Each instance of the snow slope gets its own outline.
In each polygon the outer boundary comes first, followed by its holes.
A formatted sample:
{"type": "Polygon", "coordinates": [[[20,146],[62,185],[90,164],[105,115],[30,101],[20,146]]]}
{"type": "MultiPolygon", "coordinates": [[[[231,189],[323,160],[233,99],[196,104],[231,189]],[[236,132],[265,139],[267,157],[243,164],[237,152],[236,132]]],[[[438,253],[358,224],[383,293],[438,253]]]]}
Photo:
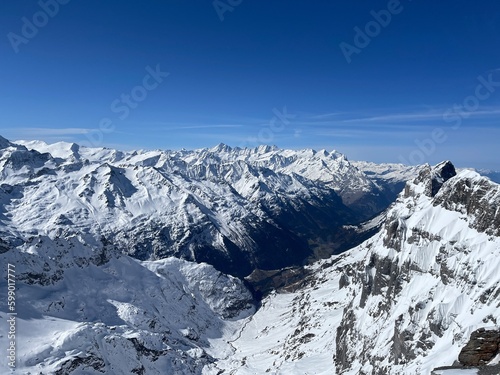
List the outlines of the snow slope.
{"type": "Polygon", "coordinates": [[[345,253],[314,265],[306,287],[294,293],[270,295],[264,300],[263,305],[230,340],[235,352],[217,363],[209,366],[208,374],[217,374],[219,367],[233,374],[273,373],[278,374],[429,374],[434,368],[453,364],[457,359],[460,349],[467,343],[470,333],[478,328],[498,325],[500,317],[500,238],[488,233],[498,225],[489,221],[489,227],[477,229],[478,213],[466,213],[457,205],[452,211],[436,204],[447,197],[450,204],[454,198],[445,196],[466,182],[471,184],[470,201],[485,199],[485,204],[499,211],[500,201],[499,186],[474,173],[465,171],[445,181],[435,196],[426,193],[432,178],[438,178],[442,165],[432,170],[424,170],[419,179],[409,185],[388,212],[384,228],[376,235],[359,246],[345,253]],[[485,183],[490,187],[486,195],[474,187],[485,183]]]}
{"type": "MultiPolygon", "coordinates": [[[[242,318],[254,312],[253,297],[240,280],[222,274],[207,264],[196,264],[173,258],[147,262],[141,262],[120,254],[97,263],[90,255],[86,245],[76,241],[71,244],[60,242],[36,250],[24,248],[14,255],[9,252],[0,255],[3,269],[7,262],[16,265],[17,287],[16,293],[17,329],[17,370],[21,373],[62,374],[130,374],[200,374],[204,366],[214,360],[205,351],[209,339],[220,337],[224,334],[223,322],[242,318]],[[54,273],[55,278],[40,278],[34,273],[37,265],[45,261],[46,274],[54,273]],[[67,254],[60,249],[72,249],[67,254]]],[[[0,350],[7,353],[6,308],[3,299],[0,304],[0,350]]],[[[8,373],[9,369],[5,361],[0,361],[0,373],[8,373]]],[[[0,288],[5,291],[6,285],[3,279],[0,288]]]]}

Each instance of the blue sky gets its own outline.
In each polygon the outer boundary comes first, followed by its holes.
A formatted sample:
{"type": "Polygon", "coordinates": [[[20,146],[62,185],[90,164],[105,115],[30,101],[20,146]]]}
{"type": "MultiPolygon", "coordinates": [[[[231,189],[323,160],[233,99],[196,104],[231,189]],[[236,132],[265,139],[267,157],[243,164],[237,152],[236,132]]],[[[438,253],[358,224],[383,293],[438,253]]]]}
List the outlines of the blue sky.
{"type": "Polygon", "coordinates": [[[132,1],[62,0],[20,1],[8,0],[0,4],[0,114],[0,134],[9,139],[39,139],[51,142],[62,140],[107,147],[162,149],[210,147],[222,142],[235,146],[252,146],[268,143],[288,148],[336,149],[346,154],[349,159],[362,159],[379,162],[435,163],[448,158],[460,166],[500,169],[500,159],[497,152],[500,133],[500,3],[492,0],[431,2],[425,1],[286,1],[236,0],[198,1],[190,0],[132,1]]]}

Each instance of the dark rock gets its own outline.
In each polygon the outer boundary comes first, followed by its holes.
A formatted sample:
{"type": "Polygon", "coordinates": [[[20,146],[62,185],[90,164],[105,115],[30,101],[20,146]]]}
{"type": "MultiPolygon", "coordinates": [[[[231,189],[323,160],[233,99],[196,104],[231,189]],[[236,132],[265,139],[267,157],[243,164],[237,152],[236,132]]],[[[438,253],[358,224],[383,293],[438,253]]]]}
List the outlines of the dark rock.
{"type": "Polygon", "coordinates": [[[248,276],[245,279],[258,299],[263,296],[265,296],[274,290],[283,290],[289,292],[293,292],[299,289],[307,279],[310,274],[308,269],[301,267],[291,267],[277,270],[261,270],[259,269],[255,270],[248,276]]]}
{"type": "Polygon", "coordinates": [[[82,371],[87,368],[91,368],[97,372],[106,373],[105,368],[105,364],[104,359],[91,355],[84,357],[76,357],[69,360],[63,363],[59,369],[55,373],[55,375],[65,375],[69,374],[78,369],[82,371]]]}
{"type": "Polygon", "coordinates": [[[0,239],[0,254],[2,254],[10,250],[10,248],[7,242],[5,242],[1,237],[0,239]]]}
{"type": "Polygon", "coordinates": [[[395,325],[393,339],[392,338],[391,362],[397,365],[407,363],[416,358],[416,354],[411,346],[413,337],[412,333],[406,330],[400,330],[399,326],[401,322],[398,320],[395,325]]]}
{"type": "Polygon", "coordinates": [[[341,323],[337,329],[336,338],[336,342],[335,365],[338,372],[341,373],[348,369],[354,359],[348,349],[351,345],[351,335],[356,324],[356,320],[352,304],[349,307],[345,309],[343,315],[341,323]]]}
{"type": "Polygon", "coordinates": [[[431,187],[431,196],[435,196],[445,182],[456,175],[456,171],[454,165],[450,161],[446,161],[441,163],[434,167],[432,175],[430,189],[431,187]]]}
{"type": "Polygon", "coordinates": [[[347,274],[343,273],[339,281],[339,289],[341,289],[349,285],[350,284],[349,277],[347,274]]]}
{"type": "Polygon", "coordinates": [[[375,253],[373,253],[368,264],[365,268],[363,285],[361,298],[360,301],[360,307],[364,308],[367,300],[370,295],[382,295],[386,297],[385,302],[379,308],[380,313],[384,312],[390,304],[390,300],[394,298],[399,293],[404,276],[409,270],[409,264],[404,263],[404,269],[399,269],[397,263],[390,258],[386,257],[380,259],[375,253]]]}
{"type": "Polygon", "coordinates": [[[473,217],[473,221],[471,226],[480,232],[484,232],[489,235],[500,236],[500,189],[498,184],[493,183],[486,178],[475,180],[467,178],[463,178],[454,183],[444,187],[442,193],[435,197],[434,206],[440,205],[449,210],[463,213],[473,217]]]}
{"type": "Polygon", "coordinates": [[[460,363],[466,366],[477,366],[486,364],[494,358],[500,351],[499,344],[500,346],[500,330],[486,330],[482,328],[473,332],[468,343],[461,351],[458,358],[460,363]]]}
{"type": "Polygon", "coordinates": [[[63,269],[58,269],[52,273],[44,272],[36,273],[32,272],[28,272],[21,275],[18,279],[24,282],[29,285],[33,285],[38,284],[44,286],[53,285],[63,279],[64,273],[63,269]]]}
{"type": "MultiPolygon", "coordinates": [[[[430,197],[434,197],[439,191],[445,182],[456,175],[456,171],[454,165],[449,161],[445,161],[433,167],[428,167],[422,170],[419,175],[414,182],[416,184],[423,184],[425,187],[425,195],[430,197]]],[[[405,196],[407,192],[405,188],[405,196]]]]}
{"type": "Polygon", "coordinates": [[[402,221],[397,217],[389,217],[385,223],[384,227],[386,234],[383,240],[384,246],[388,247],[400,252],[401,250],[402,241],[404,240],[406,228],[403,221],[402,221]]]}

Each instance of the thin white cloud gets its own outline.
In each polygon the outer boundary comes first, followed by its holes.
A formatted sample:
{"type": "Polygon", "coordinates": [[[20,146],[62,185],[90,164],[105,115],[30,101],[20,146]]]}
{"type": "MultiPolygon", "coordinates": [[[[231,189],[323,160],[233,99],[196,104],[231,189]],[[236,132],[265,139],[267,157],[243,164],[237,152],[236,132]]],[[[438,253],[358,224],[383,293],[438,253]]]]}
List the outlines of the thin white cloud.
{"type": "Polygon", "coordinates": [[[152,129],[178,130],[189,129],[200,129],[223,128],[240,128],[246,126],[241,123],[225,123],[205,124],[198,122],[188,122],[184,123],[180,122],[147,122],[149,123],[140,122],[135,125],[145,128],[152,129]]]}
{"type": "Polygon", "coordinates": [[[371,122],[394,121],[419,120],[429,120],[433,119],[442,118],[443,114],[442,112],[438,113],[424,113],[402,114],[393,114],[380,116],[376,116],[364,118],[359,118],[344,120],[343,122],[347,123],[354,122],[371,122]]]}
{"type": "Polygon", "coordinates": [[[182,126],[168,127],[168,130],[173,130],[202,129],[207,129],[226,128],[240,128],[244,126],[240,124],[239,125],[227,124],[223,124],[225,125],[219,124],[221,125],[190,125],[182,126]]]}
{"type": "MultiPolygon", "coordinates": [[[[384,122],[407,121],[417,121],[438,120],[442,120],[445,113],[451,110],[454,111],[453,106],[445,109],[438,111],[415,113],[402,113],[368,117],[343,120],[342,122],[346,123],[361,122],[384,122]]],[[[492,116],[500,114],[500,109],[496,108],[487,109],[472,111],[468,112],[466,110],[467,117],[492,116]]]]}
{"type": "Polygon", "coordinates": [[[324,129],[320,131],[314,132],[314,136],[327,137],[358,138],[365,137],[385,137],[387,138],[420,136],[420,135],[429,133],[427,128],[418,129],[401,126],[397,128],[382,128],[374,130],[375,129],[359,128],[352,129],[340,128],[335,128],[328,130],[324,129]]]}
{"type": "Polygon", "coordinates": [[[61,136],[82,135],[91,133],[93,129],[81,128],[10,128],[3,130],[13,134],[17,134],[25,136],[61,136]]]}
{"type": "Polygon", "coordinates": [[[333,118],[343,114],[344,113],[338,112],[334,112],[332,113],[327,113],[323,114],[315,115],[310,118],[314,119],[322,119],[333,118]]]}

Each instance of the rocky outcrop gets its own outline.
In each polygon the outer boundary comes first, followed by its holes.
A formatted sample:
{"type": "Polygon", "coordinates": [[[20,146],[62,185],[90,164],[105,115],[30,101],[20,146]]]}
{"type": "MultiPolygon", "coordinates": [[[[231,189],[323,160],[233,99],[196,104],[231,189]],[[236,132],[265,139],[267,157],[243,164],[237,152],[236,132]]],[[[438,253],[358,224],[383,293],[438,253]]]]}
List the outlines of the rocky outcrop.
{"type": "Polygon", "coordinates": [[[471,171],[470,174],[453,182],[444,187],[442,192],[437,195],[434,201],[435,206],[440,205],[449,210],[455,211],[469,215],[472,219],[471,226],[478,231],[487,233],[489,235],[500,236],[500,185],[492,182],[488,179],[480,176],[471,171]]]}
{"type": "Polygon", "coordinates": [[[8,251],[9,251],[10,247],[9,247],[8,243],[1,238],[0,239],[0,254],[4,253],[8,251]]]}
{"type": "Polygon", "coordinates": [[[500,364],[489,363],[500,353],[500,329],[492,329],[480,328],[472,333],[468,342],[462,349],[458,357],[459,364],[457,363],[452,366],[439,367],[432,371],[430,375],[440,375],[455,374],[459,371],[466,370],[474,370],[479,375],[496,375],[500,374],[500,364]]]}
{"type": "Polygon", "coordinates": [[[424,168],[414,182],[416,184],[420,184],[424,185],[425,189],[425,195],[430,197],[434,197],[438,192],[445,182],[456,175],[456,171],[454,165],[449,161],[445,161],[433,167],[427,166],[427,168],[424,168]]]}
{"type": "Polygon", "coordinates": [[[55,375],[62,375],[69,374],[77,370],[86,371],[92,371],[89,369],[93,369],[97,373],[105,373],[105,362],[101,358],[91,355],[90,356],[82,357],[77,356],[65,362],[61,365],[60,369],[55,372],[55,375]]]}
{"type": "MultiPolygon", "coordinates": [[[[499,211],[494,204],[497,190],[494,184],[474,173],[469,176],[463,173],[457,176],[454,166],[449,162],[443,162],[434,167],[423,168],[417,178],[408,184],[404,192],[389,212],[376,241],[377,245],[366,244],[367,253],[363,261],[354,266],[355,271],[350,280],[350,284],[342,283],[343,288],[351,288],[354,298],[344,310],[342,319],[337,329],[335,360],[337,371],[341,373],[352,370],[354,362],[364,363],[370,374],[399,374],[398,369],[408,368],[433,351],[440,350],[436,344],[451,337],[454,342],[461,342],[466,321],[457,322],[465,301],[473,306],[481,300],[489,305],[498,303],[492,297],[497,289],[494,285],[481,289],[482,285],[490,284],[486,277],[478,273],[477,268],[487,260],[465,242],[457,241],[472,222],[479,232],[483,226],[499,231],[500,223],[495,222],[493,212],[499,211]],[[454,235],[441,229],[445,219],[464,227],[452,229],[454,235]],[[451,301],[444,291],[443,287],[461,291],[451,301]],[[477,201],[476,211],[454,209],[459,205],[468,207],[472,201],[477,201]],[[443,220],[437,219],[443,207],[464,215],[460,217],[451,212],[443,215],[443,220]],[[423,217],[420,204],[430,204],[428,213],[423,217]],[[388,348],[386,357],[380,355],[377,344],[388,348]],[[470,180],[469,189],[461,189],[462,184],[470,180]],[[372,325],[382,324],[379,329],[373,329],[372,325]],[[416,222],[414,214],[422,218],[416,222]],[[347,348],[358,347],[356,351],[347,348]],[[456,206],[447,201],[448,197],[456,206]]],[[[470,343],[471,353],[464,349],[463,357],[466,365],[476,365],[490,361],[499,348],[495,338],[483,333],[470,343]]],[[[477,232],[471,230],[471,236],[477,236],[477,232]]],[[[490,255],[496,250],[493,246],[490,255]]],[[[474,307],[467,311],[473,312],[474,307]]]]}
{"type": "Polygon", "coordinates": [[[500,351],[500,329],[496,330],[487,330],[484,328],[480,328],[472,333],[469,341],[460,353],[458,358],[459,362],[465,366],[476,366],[483,365],[491,361],[500,351]]]}

